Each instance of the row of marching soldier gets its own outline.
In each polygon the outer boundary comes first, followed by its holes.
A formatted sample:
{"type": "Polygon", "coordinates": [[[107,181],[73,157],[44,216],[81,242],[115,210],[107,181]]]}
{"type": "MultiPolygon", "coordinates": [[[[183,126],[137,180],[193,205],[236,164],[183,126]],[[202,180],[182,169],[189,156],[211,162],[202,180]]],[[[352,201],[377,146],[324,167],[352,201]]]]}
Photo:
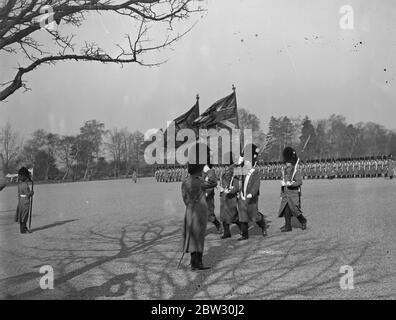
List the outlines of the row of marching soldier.
{"type": "MultiPolygon", "coordinates": [[[[231,238],[230,225],[235,224],[239,227],[240,233],[239,241],[249,240],[249,223],[256,223],[261,230],[262,236],[267,236],[267,228],[264,216],[259,210],[259,203],[261,175],[257,167],[257,160],[260,150],[256,145],[250,144],[245,147],[239,160],[235,161],[232,153],[227,154],[227,159],[231,162],[225,169],[221,176],[219,187],[216,175],[207,173],[211,170],[209,162],[205,164],[188,163],[188,170],[189,174],[182,184],[182,196],[186,207],[183,238],[183,253],[191,253],[191,270],[203,270],[207,269],[203,264],[204,243],[207,224],[210,220],[210,216],[214,216],[214,208],[213,191],[218,185],[220,192],[220,218],[223,228],[222,239],[231,238]]],[[[295,216],[302,225],[302,229],[306,229],[307,221],[302,213],[301,206],[300,190],[302,183],[301,174],[297,166],[297,153],[291,148],[286,148],[283,153],[283,159],[285,164],[281,186],[281,202],[278,216],[285,218],[285,224],[281,229],[282,233],[292,231],[291,217],[295,216]]]]}
{"type": "MultiPolygon", "coordinates": [[[[302,175],[302,179],[329,179],[352,178],[375,178],[382,177],[392,179],[396,174],[396,163],[391,155],[386,157],[385,156],[371,157],[369,159],[361,158],[324,159],[318,160],[311,160],[300,162],[299,166],[302,175]]],[[[188,174],[186,166],[175,166],[171,167],[165,166],[157,168],[154,175],[157,182],[180,182],[184,180],[188,174]]],[[[283,162],[257,162],[257,168],[260,173],[261,180],[279,180],[282,176],[283,162]]],[[[219,180],[228,166],[224,165],[211,166],[219,180]]]]}

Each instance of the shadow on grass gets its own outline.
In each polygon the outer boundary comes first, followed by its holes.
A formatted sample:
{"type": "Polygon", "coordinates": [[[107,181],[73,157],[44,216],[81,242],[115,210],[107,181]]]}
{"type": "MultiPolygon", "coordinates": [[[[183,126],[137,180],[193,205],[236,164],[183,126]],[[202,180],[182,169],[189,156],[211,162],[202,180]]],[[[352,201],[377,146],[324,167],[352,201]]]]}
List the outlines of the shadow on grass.
{"type": "MultiPolygon", "coordinates": [[[[212,267],[210,271],[192,272],[189,268],[189,259],[185,258],[181,269],[177,269],[181,251],[181,219],[157,220],[113,226],[100,225],[72,234],[62,247],[51,245],[50,238],[46,247],[32,248],[32,252],[37,252],[35,258],[54,267],[56,277],[54,285],[58,295],[68,299],[94,299],[98,298],[147,299],[282,299],[295,297],[313,299],[319,295],[327,292],[333,298],[339,293],[340,265],[360,266],[359,271],[355,276],[355,283],[370,287],[394,276],[389,273],[378,274],[376,269],[365,261],[374,259],[370,250],[372,244],[368,242],[349,243],[335,239],[314,237],[308,232],[298,231],[286,234],[278,232],[263,238],[254,227],[248,241],[238,242],[235,237],[221,241],[216,233],[207,236],[204,263],[212,267]]],[[[30,281],[36,273],[27,273],[1,280],[5,284],[9,299],[39,299],[43,291],[39,288],[11,294],[14,285],[30,281]]],[[[382,298],[392,297],[383,294],[382,298]]]]}
{"type": "Polygon", "coordinates": [[[35,232],[44,230],[55,227],[59,226],[76,221],[80,220],[78,219],[72,219],[70,220],[58,221],[47,225],[31,229],[31,232],[35,232]]]}

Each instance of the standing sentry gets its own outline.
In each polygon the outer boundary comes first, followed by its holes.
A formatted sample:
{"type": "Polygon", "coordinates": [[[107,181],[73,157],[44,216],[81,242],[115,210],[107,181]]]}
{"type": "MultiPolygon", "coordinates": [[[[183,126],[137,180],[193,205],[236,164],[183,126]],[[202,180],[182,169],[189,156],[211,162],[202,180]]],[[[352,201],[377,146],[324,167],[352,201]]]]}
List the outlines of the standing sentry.
{"type": "Polygon", "coordinates": [[[25,233],[31,233],[27,226],[28,218],[29,220],[30,206],[30,200],[34,193],[30,190],[28,182],[31,181],[30,171],[25,167],[22,167],[18,172],[18,177],[19,181],[18,186],[18,202],[16,214],[15,221],[20,224],[20,232],[24,234],[25,233]]]}

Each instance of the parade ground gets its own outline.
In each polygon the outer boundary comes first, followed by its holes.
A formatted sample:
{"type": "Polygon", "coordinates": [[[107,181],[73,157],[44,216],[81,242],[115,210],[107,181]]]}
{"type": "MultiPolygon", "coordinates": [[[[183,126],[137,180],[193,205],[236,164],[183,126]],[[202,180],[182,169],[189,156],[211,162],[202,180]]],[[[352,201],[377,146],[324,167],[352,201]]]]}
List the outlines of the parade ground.
{"type": "MultiPolygon", "coordinates": [[[[181,255],[181,239],[185,207],[181,198],[180,183],[157,183],[150,177],[134,183],[130,180],[119,180],[40,185],[35,186],[33,209],[32,234],[20,234],[14,219],[17,197],[16,187],[7,187],[0,194],[0,299],[359,299],[396,299],[396,181],[382,178],[329,180],[305,180],[302,201],[303,211],[308,220],[308,230],[295,229],[288,233],[281,233],[279,229],[285,222],[277,217],[280,187],[279,181],[262,181],[259,207],[269,224],[268,237],[263,238],[256,227],[250,230],[250,240],[239,242],[237,228],[233,227],[233,238],[222,241],[213,226],[209,223],[205,243],[204,264],[211,266],[212,270],[197,272],[189,271],[189,256],[185,256],[180,269],[176,269],[181,255]],[[54,290],[43,290],[40,286],[40,268],[46,265],[54,269],[54,290]],[[340,284],[342,266],[353,267],[353,289],[342,290],[340,284]]],[[[219,196],[216,192],[216,215],[219,215],[219,196]]]]}

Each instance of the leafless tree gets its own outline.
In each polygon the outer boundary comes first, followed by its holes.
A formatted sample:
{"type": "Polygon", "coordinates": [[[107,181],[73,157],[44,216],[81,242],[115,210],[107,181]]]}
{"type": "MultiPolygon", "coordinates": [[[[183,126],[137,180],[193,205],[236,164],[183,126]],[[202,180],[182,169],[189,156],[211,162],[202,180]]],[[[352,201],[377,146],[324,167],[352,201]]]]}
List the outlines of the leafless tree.
{"type": "Polygon", "coordinates": [[[73,136],[64,136],[59,139],[57,149],[57,154],[61,163],[65,165],[65,172],[63,176],[62,180],[65,180],[70,174],[72,167],[75,163],[80,150],[79,142],[77,138],[73,136]]]}
{"type": "Polygon", "coordinates": [[[124,136],[121,129],[114,128],[114,129],[107,132],[108,140],[105,144],[105,145],[107,149],[111,155],[113,161],[114,169],[114,177],[118,177],[120,173],[121,160],[121,156],[123,152],[124,142],[123,144],[124,136]]]}
{"type": "Polygon", "coordinates": [[[171,46],[188,32],[192,27],[192,23],[181,32],[176,32],[174,26],[175,22],[181,22],[190,17],[192,13],[197,13],[203,11],[200,5],[201,0],[0,0],[0,54],[11,54],[24,61],[30,61],[24,66],[20,63],[13,79],[2,84],[0,88],[0,102],[4,100],[20,88],[28,89],[23,79],[25,75],[43,64],[53,64],[59,61],[93,61],[105,63],[116,63],[121,65],[129,63],[136,63],[142,65],[159,65],[161,61],[148,63],[144,61],[145,54],[171,46]],[[121,17],[130,19],[133,34],[126,34],[126,45],[116,44],[117,54],[111,54],[112,50],[106,50],[92,40],[86,40],[80,43],[72,32],[84,24],[89,13],[98,14],[115,14],[121,17]],[[154,26],[164,26],[165,36],[154,39],[149,29],[154,26]],[[40,33],[46,34],[52,42],[53,46],[45,45],[40,39],[44,36],[36,37],[40,33]]]}
{"type": "Polygon", "coordinates": [[[4,163],[4,171],[8,173],[10,163],[16,159],[21,148],[21,144],[19,140],[18,135],[13,129],[10,123],[11,122],[7,122],[4,127],[0,128],[0,153],[2,154],[4,163]]]}

